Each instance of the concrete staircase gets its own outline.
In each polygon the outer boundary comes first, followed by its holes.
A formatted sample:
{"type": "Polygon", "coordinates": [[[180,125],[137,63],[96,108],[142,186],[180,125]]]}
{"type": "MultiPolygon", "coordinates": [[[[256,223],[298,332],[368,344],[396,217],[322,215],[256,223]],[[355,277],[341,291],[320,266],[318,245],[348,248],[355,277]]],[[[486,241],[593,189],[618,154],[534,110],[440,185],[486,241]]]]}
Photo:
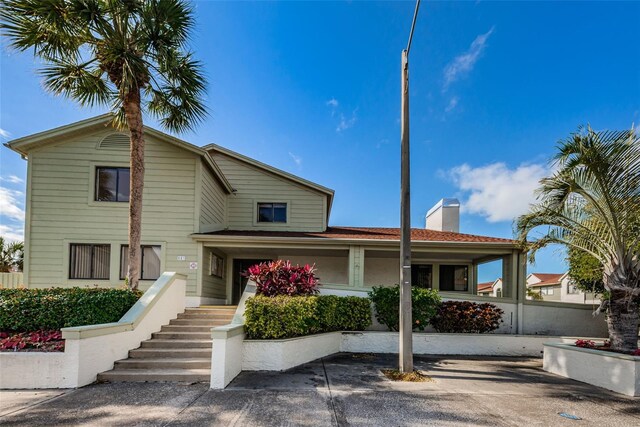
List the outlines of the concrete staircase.
{"type": "Polygon", "coordinates": [[[129,358],[115,362],[114,369],[98,375],[98,381],[125,382],[163,381],[168,382],[210,382],[212,344],[210,331],[212,327],[230,323],[236,310],[236,306],[202,306],[197,308],[188,308],[175,319],[171,320],[169,324],[162,327],[160,332],[153,333],[151,339],[141,343],[141,348],[129,351],[129,358]]]}

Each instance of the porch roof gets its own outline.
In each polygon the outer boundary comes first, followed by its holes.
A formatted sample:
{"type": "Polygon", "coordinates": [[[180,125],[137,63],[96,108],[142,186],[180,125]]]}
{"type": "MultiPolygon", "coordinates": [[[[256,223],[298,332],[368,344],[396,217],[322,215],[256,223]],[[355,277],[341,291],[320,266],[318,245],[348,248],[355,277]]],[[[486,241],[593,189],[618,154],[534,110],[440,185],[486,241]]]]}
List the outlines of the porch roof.
{"type": "MultiPolygon", "coordinates": [[[[367,240],[396,242],[400,240],[400,228],[341,227],[333,227],[327,227],[326,231],[322,232],[271,231],[245,230],[225,230],[196,234],[194,238],[210,236],[221,237],[274,238],[325,240],[353,240],[357,241],[367,240]]],[[[413,228],[411,232],[411,242],[456,243],[479,243],[517,245],[516,240],[468,234],[413,228]]]]}

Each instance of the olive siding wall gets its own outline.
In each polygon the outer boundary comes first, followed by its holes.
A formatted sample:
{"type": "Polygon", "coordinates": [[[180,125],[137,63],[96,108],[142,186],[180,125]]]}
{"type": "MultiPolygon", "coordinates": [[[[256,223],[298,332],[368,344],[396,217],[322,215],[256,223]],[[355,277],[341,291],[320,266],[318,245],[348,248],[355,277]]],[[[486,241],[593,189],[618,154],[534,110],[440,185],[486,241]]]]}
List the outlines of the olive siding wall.
{"type": "MultiPolygon", "coordinates": [[[[128,203],[94,201],[96,166],[128,166],[128,147],[117,149],[98,148],[102,138],[114,131],[106,130],[89,135],[67,140],[58,144],[50,144],[29,153],[30,166],[28,204],[29,218],[27,226],[28,250],[28,287],[87,285],[114,286],[124,283],[119,277],[120,261],[120,245],[127,243],[128,203]],[[110,280],[68,280],[69,243],[111,243],[110,280]]],[[[196,166],[201,158],[196,154],[147,136],[145,152],[146,165],[143,210],[142,243],[162,245],[161,270],[178,272],[188,275],[187,293],[193,295],[196,291],[196,270],[188,268],[190,261],[197,261],[197,245],[190,237],[196,227],[194,213],[196,185],[196,166]]],[[[150,282],[140,282],[143,289],[149,286],[150,282]]]]}
{"type": "Polygon", "coordinates": [[[227,196],[219,182],[215,179],[213,174],[207,165],[200,161],[201,181],[201,193],[200,197],[201,203],[200,207],[199,228],[198,232],[208,232],[220,230],[226,228],[226,206],[227,196]]]}
{"type": "Polygon", "coordinates": [[[214,159],[236,192],[228,196],[228,229],[242,230],[313,231],[324,231],[326,211],[326,196],[290,181],[254,167],[246,163],[217,152],[211,152],[214,159]],[[282,202],[287,203],[287,210],[288,220],[286,224],[267,223],[257,223],[257,212],[256,208],[258,202],[282,202]]]}
{"type": "Polygon", "coordinates": [[[227,277],[230,276],[230,272],[226,271],[227,267],[227,260],[224,253],[205,247],[203,253],[202,272],[202,288],[200,296],[207,298],[214,298],[224,300],[226,299],[227,277]],[[212,253],[223,259],[223,271],[221,272],[221,276],[215,276],[211,274],[210,262],[212,253]]]}

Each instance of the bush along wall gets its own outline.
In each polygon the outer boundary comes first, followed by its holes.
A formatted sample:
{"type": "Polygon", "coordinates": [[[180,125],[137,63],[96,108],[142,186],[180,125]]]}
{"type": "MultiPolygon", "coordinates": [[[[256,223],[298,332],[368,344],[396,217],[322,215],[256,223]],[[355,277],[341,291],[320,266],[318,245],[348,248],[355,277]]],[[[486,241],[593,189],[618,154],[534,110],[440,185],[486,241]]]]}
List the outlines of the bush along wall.
{"type": "MultiPolygon", "coordinates": [[[[374,305],[376,319],[382,324],[386,326],[393,331],[399,331],[399,304],[400,294],[399,285],[393,287],[375,287],[369,292],[369,296],[374,305]]],[[[435,290],[419,288],[412,288],[412,311],[413,329],[423,331],[429,324],[431,319],[436,313],[441,302],[441,298],[435,290]]]]}
{"type": "Polygon", "coordinates": [[[503,310],[490,303],[478,303],[467,301],[446,301],[441,304],[436,314],[431,320],[431,322],[437,332],[452,333],[486,333],[498,329],[502,321],[503,310]]]}
{"type": "Polygon", "coordinates": [[[258,295],[246,300],[245,321],[245,331],[249,339],[281,339],[335,331],[361,331],[366,329],[371,323],[370,299],[350,296],[342,297],[330,295],[310,296],[279,296],[269,297],[258,295]]]}
{"type": "Polygon", "coordinates": [[[28,332],[40,330],[58,330],[64,327],[68,327],[117,322],[141,296],[142,292],[123,289],[85,288],[73,288],[23,289],[0,289],[0,331],[28,332]]]}

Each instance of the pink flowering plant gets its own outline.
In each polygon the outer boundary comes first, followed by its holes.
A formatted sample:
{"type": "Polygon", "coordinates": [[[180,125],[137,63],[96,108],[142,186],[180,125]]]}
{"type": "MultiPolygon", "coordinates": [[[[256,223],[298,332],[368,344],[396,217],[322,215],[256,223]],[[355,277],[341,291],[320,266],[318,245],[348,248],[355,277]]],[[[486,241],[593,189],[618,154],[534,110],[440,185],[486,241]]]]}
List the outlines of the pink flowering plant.
{"type": "Polygon", "coordinates": [[[596,343],[592,340],[587,340],[579,339],[575,341],[575,345],[578,347],[587,348],[594,348],[596,347],[596,343]]]}
{"type": "Polygon", "coordinates": [[[313,295],[318,293],[319,280],[315,275],[316,269],[315,265],[292,265],[289,260],[277,260],[261,263],[250,267],[242,275],[256,283],[256,294],[270,297],[280,295],[297,296],[306,295],[313,295]]]}

